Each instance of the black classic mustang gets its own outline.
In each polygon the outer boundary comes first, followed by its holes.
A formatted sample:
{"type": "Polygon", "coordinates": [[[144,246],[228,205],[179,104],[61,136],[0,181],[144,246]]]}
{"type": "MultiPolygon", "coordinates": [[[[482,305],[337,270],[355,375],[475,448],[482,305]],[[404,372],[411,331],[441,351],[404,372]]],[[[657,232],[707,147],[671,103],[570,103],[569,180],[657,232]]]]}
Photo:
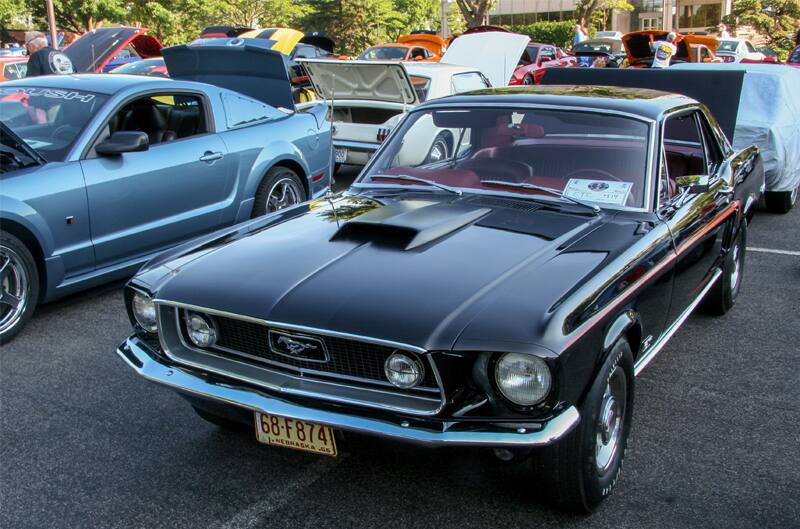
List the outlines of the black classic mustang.
{"type": "Polygon", "coordinates": [[[735,153],[706,107],[687,97],[654,91],[597,87],[530,87],[484,91],[433,101],[415,108],[391,135],[348,192],[302,204],[182,245],[149,263],[128,285],[125,302],[135,330],[117,352],[140,375],[183,394],[201,417],[218,425],[249,424],[259,441],[336,456],[337,431],[351,431],[431,446],[473,445],[492,448],[501,459],[533,459],[537,479],[556,505],[590,512],[614,489],[631,427],[635,376],[651,361],[697,305],[721,315],[734,305],[742,282],[747,223],[763,185],[762,163],[756,147],[735,153]],[[433,162],[419,149],[441,134],[449,139],[448,157],[433,162]]]}

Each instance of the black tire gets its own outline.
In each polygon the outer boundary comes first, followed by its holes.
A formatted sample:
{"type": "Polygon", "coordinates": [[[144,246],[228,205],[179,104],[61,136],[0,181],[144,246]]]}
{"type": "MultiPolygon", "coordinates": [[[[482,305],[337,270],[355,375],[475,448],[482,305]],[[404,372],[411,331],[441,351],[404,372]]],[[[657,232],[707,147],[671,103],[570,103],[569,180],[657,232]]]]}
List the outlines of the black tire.
{"type": "Polygon", "coordinates": [[[536,480],[540,487],[540,493],[553,506],[569,512],[586,513],[593,512],[614,489],[621,471],[631,426],[634,396],[634,373],[632,352],[626,340],[621,339],[613,347],[591,387],[580,410],[581,422],[565,437],[555,445],[533,452],[532,461],[536,480]],[[606,415],[607,422],[615,425],[616,441],[613,445],[609,443],[602,445],[614,447],[605,451],[597,449],[602,438],[605,444],[600,425],[601,411],[615,409],[617,414],[606,415]],[[625,384],[624,397],[614,400],[606,396],[606,388],[616,387],[625,384]],[[616,407],[624,402],[624,410],[616,407]],[[615,422],[614,418],[621,418],[621,422],[615,422]]]}
{"type": "Polygon", "coordinates": [[[746,224],[742,224],[734,241],[723,262],[722,275],[706,294],[701,304],[701,310],[706,314],[718,316],[726,314],[734,305],[741,289],[741,284],[743,279],[747,237],[746,230],[746,224]]]}
{"type": "Polygon", "coordinates": [[[528,75],[525,75],[522,81],[522,84],[527,86],[534,85],[535,83],[534,79],[530,74],[526,74],[528,75]]]}
{"type": "Polygon", "coordinates": [[[221,416],[210,412],[204,409],[194,405],[192,407],[196,414],[204,420],[220,428],[227,430],[242,430],[246,427],[241,423],[232,419],[221,416]]]}
{"type": "Polygon", "coordinates": [[[789,212],[793,207],[796,202],[798,194],[798,188],[796,188],[792,191],[776,192],[769,191],[765,192],[765,203],[768,211],[773,213],[784,214],[789,212]]]}
{"type": "Polygon", "coordinates": [[[434,163],[448,158],[452,152],[453,146],[453,139],[451,134],[447,131],[443,131],[436,136],[431,146],[425,159],[425,163],[434,163]]]}
{"type": "Polygon", "coordinates": [[[256,192],[251,218],[260,216],[288,207],[306,200],[306,194],[300,177],[292,170],[283,166],[275,166],[268,171],[259,186],[256,192]],[[276,186],[283,185],[284,183],[291,186],[294,190],[295,196],[291,198],[284,204],[279,204],[270,201],[270,197],[276,192],[276,186]]]}
{"type": "Polygon", "coordinates": [[[13,235],[4,231],[0,231],[0,345],[10,342],[19,332],[32,316],[38,303],[40,286],[37,266],[32,254],[23,242],[13,235]]]}

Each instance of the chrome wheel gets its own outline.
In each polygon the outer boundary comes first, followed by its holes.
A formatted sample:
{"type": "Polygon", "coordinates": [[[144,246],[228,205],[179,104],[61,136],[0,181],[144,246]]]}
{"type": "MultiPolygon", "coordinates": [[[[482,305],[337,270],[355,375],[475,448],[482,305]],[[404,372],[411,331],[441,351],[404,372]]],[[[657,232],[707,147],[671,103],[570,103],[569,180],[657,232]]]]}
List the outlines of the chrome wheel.
{"type": "Polygon", "coordinates": [[[267,200],[267,212],[273,212],[300,203],[302,194],[293,180],[289,178],[284,178],[277,181],[272,187],[269,192],[267,200]]]}
{"type": "Polygon", "coordinates": [[[443,138],[438,138],[432,147],[428,156],[428,162],[438,162],[448,157],[448,150],[447,141],[443,138]]]}
{"type": "Polygon", "coordinates": [[[742,267],[740,245],[738,241],[731,251],[732,263],[730,275],[730,288],[733,293],[737,291],[741,275],[741,271],[742,267]]]}
{"type": "Polygon", "coordinates": [[[621,439],[624,427],[627,393],[627,384],[624,371],[620,366],[616,366],[608,379],[601,403],[596,429],[596,441],[595,462],[598,471],[603,474],[613,467],[615,461],[618,456],[621,439]]]}
{"type": "Polygon", "coordinates": [[[21,258],[14,250],[6,246],[0,245],[0,336],[17,324],[25,312],[30,289],[28,275],[21,258]]]}
{"type": "Polygon", "coordinates": [[[529,75],[526,75],[523,79],[523,85],[533,85],[534,83],[533,77],[529,75]]]}

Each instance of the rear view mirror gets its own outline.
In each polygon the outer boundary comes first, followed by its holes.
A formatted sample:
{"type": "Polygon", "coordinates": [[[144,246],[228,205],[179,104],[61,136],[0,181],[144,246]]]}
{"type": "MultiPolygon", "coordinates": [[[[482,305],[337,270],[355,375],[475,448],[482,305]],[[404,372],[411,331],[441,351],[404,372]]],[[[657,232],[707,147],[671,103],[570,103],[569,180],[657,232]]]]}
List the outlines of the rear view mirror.
{"type": "Polygon", "coordinates": [[[709,182],[709,175],[691,175],[689,176],[684,176],[676,178],[675,181],[678,188],[681,192],[696,194],[708,192],[710,187],[709,182]]]}
{"type": "Polygon", "coordinates": [[[96,146],[95,149],[98,155],[107,156],[115,156],[130,152],[136,152],[147,151],[149,148],[149,138],[147,134],[143,132],[133,131],[120,131],[114,133],[107,139],[96,146]]]}

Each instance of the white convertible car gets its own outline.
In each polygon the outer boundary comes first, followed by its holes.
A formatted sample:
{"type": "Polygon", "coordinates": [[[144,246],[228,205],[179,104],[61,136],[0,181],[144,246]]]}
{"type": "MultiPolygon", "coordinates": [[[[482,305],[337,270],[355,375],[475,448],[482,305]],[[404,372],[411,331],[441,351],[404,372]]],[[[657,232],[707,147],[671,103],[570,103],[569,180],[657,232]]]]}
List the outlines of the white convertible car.
{"type": "MultiPolygon", "coordinates": [[[[469,91],[506,85],[518,63],[520,57],[529,41],[528,37],[509,33],[488,32],[461,36],[455,40],[439,63],[356,61],[303,60],[317,94],[328,101],[332,108],[333,138],[336,164],[364,165],[410,108],[424,101],[469,91]]],[[[437,161],[448,157],[453,150],[457,137],[449,131],[441,131],[431,136],[417,134],[413,140],[420,142],[419,148],[412,150],[419,159],[412,162],[419,164],[426,160],[437,161]]]]}

